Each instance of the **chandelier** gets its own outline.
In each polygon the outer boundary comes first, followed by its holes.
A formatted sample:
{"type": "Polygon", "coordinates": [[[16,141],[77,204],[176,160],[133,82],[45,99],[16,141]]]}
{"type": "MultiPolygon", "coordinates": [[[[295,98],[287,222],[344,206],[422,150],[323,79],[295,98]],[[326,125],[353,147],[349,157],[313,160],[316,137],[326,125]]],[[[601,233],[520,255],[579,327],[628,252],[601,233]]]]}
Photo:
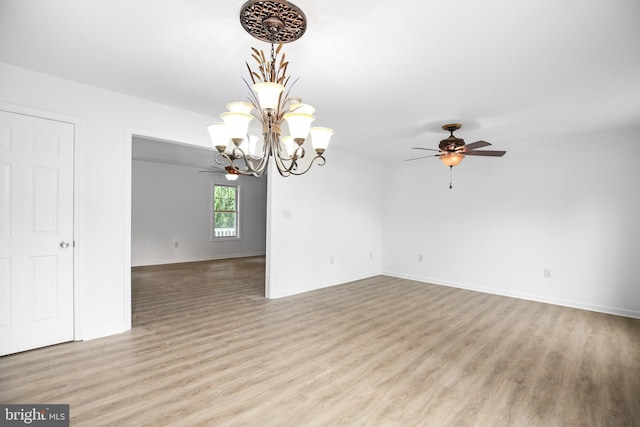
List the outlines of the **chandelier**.
{"type": "Polygon", "coordinates": [[[257,68],[253,68],[247,63],[251,84],[243,78],[249,89],[248,102],[231,102],[225,107],[229,110],[219,116],[223,121],[206,126],[217,151],[216,162],[221,165],[226,165],[227,176],[249,175],[260,176],[265,172],[270,158],[274,159],[275,165],[281,176],[301,175],[307,172],[314,163],[324,165],[326,160],[323,155],[334,132],[331,128],[312,127],[315,109],[298,98],[289,96],[294,82],[290,84],[290,76],[286,73],[289,63],[282,49],[283,44],[298,40],[306,32],[306,17],[298,7],[284,0],[249,0],[241,7],[240,20],[243,27],[251,36],[271,44],[270,54],[266,55],[264,51],[252,47],[252,57],[256,62],[257,68]],[[261,136],[249,135],[249,124],[255,117],[261,125],[261,136]],[[285,120],[288,128],[288,136],[283,134],[285,120]],[[309,146],[316,153],[309,155],[309,146]],[[311,145],[305,144],[310,137],[311,145]]]}

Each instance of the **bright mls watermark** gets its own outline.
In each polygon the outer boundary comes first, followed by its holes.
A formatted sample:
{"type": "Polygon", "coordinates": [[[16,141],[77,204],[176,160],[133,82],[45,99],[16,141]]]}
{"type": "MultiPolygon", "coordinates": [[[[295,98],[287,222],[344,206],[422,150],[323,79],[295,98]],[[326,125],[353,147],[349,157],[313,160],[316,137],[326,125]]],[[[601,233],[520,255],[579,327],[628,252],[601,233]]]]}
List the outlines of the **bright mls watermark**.
{"type": "Polygon", "coordinates": [[[23,426],[25,425],[43,427],[69,427],[69,404],[0,404],[0,426],[23,426]]]}

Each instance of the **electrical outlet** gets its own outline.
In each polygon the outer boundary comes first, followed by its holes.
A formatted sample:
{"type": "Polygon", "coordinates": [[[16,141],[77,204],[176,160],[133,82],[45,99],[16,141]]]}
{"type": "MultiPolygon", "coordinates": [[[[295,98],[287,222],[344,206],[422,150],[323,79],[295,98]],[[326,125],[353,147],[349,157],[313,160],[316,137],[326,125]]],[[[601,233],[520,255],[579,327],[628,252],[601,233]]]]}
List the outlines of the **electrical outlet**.
{"type": "Polygon", "coordinates": [[[369,257],[369,259],[373,259],[373,252],[370,252],[369,257]]]}
{"type": "Polygon", "coordinates": [[[174,242],[174,248],[178,248],[179,246],[179,242],[174,242]]]}
{"type": "Polygon", "coordinates": [[[551,269],[549,268],[545,268],[544,271],[544,277],[547,278],[551,278],[551,269]]]}
{"type": "Polygon", "coordinates": [[[330,264],[334,264],[334,258],[332,255],[329,260],[330,264]]]}
{"type": "Polygon", "coordinates": [[[421,254],[418,255],[418,260],[419,262],[423,262],[423,255],[421,254]]]}

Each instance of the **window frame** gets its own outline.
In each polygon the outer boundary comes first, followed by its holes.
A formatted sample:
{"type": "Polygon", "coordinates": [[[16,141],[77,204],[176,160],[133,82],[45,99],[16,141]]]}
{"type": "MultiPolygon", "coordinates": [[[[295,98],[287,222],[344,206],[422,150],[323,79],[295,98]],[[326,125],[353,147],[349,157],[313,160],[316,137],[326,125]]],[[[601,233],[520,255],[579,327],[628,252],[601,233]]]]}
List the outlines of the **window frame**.
{"type": "Polygon", "coordinates": [[[210,222],[211,224],[211,233],[210,237],[211,241],[227,241],[240,240],[240,188],[239,184],[217,183],[212,183],[210,204],[211,214],[210,222]],[[216,228],[215,225],[215,216],[216,212],[235,212],[235,236],[216,236],[215,233],[216,228]],[[229,187],[235,189],[235,211],[216,211],[215,207],[216,187],[229,187]]]}

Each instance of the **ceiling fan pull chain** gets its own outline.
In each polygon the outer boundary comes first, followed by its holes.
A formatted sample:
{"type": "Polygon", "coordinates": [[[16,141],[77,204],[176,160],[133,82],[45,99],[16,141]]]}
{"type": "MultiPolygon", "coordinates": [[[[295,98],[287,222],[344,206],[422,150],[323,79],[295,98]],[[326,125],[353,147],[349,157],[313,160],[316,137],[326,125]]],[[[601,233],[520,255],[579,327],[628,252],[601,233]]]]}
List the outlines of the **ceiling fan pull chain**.
{"type": "Polygon", "coordinates": [[[452,189],[452,172],[453,166],[450,166],[450,184],[449,189],[452,189]]]}

